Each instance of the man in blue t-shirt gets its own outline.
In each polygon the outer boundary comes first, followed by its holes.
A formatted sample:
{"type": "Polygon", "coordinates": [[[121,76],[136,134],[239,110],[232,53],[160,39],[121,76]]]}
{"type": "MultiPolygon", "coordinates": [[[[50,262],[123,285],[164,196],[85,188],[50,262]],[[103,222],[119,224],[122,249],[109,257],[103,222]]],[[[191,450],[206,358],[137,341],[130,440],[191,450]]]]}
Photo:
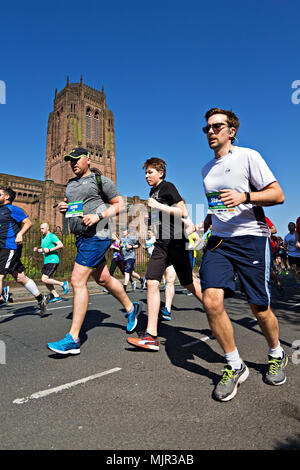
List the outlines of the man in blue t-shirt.
{"type": "Polygon", "coordinates": [[[35,298],[38,302],[41,316],[45,313],[47,305],[49,300],[48,296],[44,296],[40,293],[38,288],[33,280],[27,277],[24,273],[25,269],[21,261],[22,246],[23,240],[23,235],[29,230],[32,225],[31,221],[23,211],[19,207],[12,205],[15,198],[16,194],[11,188],[4,187],[0,187],[0,294],[0,305],[5,305],[5,301],[2,294],[3,279],[6,274],[12,274],[15,280],[24,286],[35,298]]]}

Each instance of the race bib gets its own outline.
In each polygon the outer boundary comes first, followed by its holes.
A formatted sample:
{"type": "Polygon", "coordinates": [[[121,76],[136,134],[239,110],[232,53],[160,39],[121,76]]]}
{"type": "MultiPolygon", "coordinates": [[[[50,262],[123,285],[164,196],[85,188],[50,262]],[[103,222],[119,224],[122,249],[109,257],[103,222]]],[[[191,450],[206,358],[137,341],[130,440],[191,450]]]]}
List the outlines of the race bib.
{"type": "Polygon", "coordinates": [[[208,208],[211,214],[222,212],[227,212],[231,213],[235,211],[235,208],[227,208],[225,204],[219,198],[220,192],[215,192],[211,193],[207,193],[206,195],[208,202],[208,208]]]}
{"type": "Polygon", "coordinates": [[[69,218],[72,217],[83,216],[83,201],[76,201],[68,204],[68,209],[65,215],[65,217],[69,218]]]}

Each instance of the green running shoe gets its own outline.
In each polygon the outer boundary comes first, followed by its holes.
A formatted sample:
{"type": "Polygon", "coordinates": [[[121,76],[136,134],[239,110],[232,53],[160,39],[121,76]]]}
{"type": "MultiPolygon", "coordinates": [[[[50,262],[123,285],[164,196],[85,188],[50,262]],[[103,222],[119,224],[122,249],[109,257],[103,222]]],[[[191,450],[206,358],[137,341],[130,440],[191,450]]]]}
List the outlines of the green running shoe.
{"type": "Polygon", "coordinates": [[[288,357],[283,350],[283,354],[282,358],[277,358],[270,356],[268,356],[269,360],[268,362],[269,368],[267,374],[266,372],[265,381],[266,383],[272,385],[276,386],[281,385],[286,382],[286,376],[284,370],[288,362],[288,357]]]}
{"type": "Polygon", "coordinates": [[[249,370],[247,366],[242,361],[242,367],[236,370],[232,368],[229,364],[226,364],[223,370],[222,369],[223,374],[222,378],[216,387],[214,391],[213,396],[216,400],[223,401],[228,401],[234,398],[235,394],[236,396],[238,386],[248,378],[249,374],[249,370]]]}

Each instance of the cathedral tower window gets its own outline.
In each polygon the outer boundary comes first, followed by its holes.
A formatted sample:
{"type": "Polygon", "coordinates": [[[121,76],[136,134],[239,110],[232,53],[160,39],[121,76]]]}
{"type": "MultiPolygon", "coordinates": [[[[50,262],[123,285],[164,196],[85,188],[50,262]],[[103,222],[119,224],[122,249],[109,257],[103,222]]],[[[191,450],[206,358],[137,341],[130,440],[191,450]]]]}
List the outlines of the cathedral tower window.
{"type": "Polygon", "coordinates": [[[97,110],[94,115],[94,138],[96,143],[99,143],[99,113],[97,110]]]}
{"type": "Polygon", "coordinates": [[[91,138],[91,109],[89,108],[87,108],[86,113],[86,136],[87,140],[90,140],[91,138]]]}

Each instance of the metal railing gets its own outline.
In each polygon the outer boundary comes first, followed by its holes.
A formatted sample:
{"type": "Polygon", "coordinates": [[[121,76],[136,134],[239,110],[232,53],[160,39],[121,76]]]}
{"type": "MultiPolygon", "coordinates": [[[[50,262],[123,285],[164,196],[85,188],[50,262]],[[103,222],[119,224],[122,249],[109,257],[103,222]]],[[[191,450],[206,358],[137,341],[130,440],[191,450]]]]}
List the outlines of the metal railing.
{"type": "MultiPolygon", "coordinates": [[[[34,247],[41,247],[41,235],[39,231],[29,231],[24,235],[22,254],[21,260],[25,268],[25,272],[28,277],[37,281],[42,278],[42,268],[44,263],[42,254],[34,251],[34,247]]],[[[60,260],[58,267],[55,273],[54,277],[58,279],[70,279],[72,272],[77,252],[75,244],[75,236],[72,234],[60,231],[53,231],[61,241],[64,246],[58,253],[60,260]]],[[[149,258],[145,249],[141,246],[136,251],[136,261],[134,270],[142,275],[145,274],[149,258]]],[[[109,269],[112,258],[112,250],[109,249],[105,257],[109,269]]],[[[12,276],[6,276],[7,281],[13,282],[12,276]]],[[[116,274],[121,274],[117,269],[116,274]]],[[[143,239],[140,243],[144,243],[143,239]]]]}
{"type": "MultiPolygon", "coordinates": [[[[41,233],[38,231],[28,231],[24,237],[21,261],[25,268],[25,274],[30,278],[36,281],[40,280],[42,276],[43,256],[41,253],[34,252],[34,247],[41,247],[41,233]]],[[[72,272],[77,252],[74,235],[60,230],[51,232],[56,234],[65,247],[58,251],[60,261],[57,269],[54,275],[55,279],[70,279],[72,272]]],[[[142,276],[146,273],[149,257],[147,252],[142,245],[145,245],[145,240],[140,240],[141,246],[135,250],[136,260],[134,270],[142,276]]],[[[109,249],[105,257],[108,268],[110,267],[112,256],[112,250],[109,249]]],[[[202,252],[200,251],[197,255],[195,270],[196,271],[200,265],[202,252]]],[[[6,281],[13,285],[14,281],[12,275],[6,276],[6,281]]],[[[114,275],[117,277],[122,277],[122,273],[117,269],[114,275]]]]}

